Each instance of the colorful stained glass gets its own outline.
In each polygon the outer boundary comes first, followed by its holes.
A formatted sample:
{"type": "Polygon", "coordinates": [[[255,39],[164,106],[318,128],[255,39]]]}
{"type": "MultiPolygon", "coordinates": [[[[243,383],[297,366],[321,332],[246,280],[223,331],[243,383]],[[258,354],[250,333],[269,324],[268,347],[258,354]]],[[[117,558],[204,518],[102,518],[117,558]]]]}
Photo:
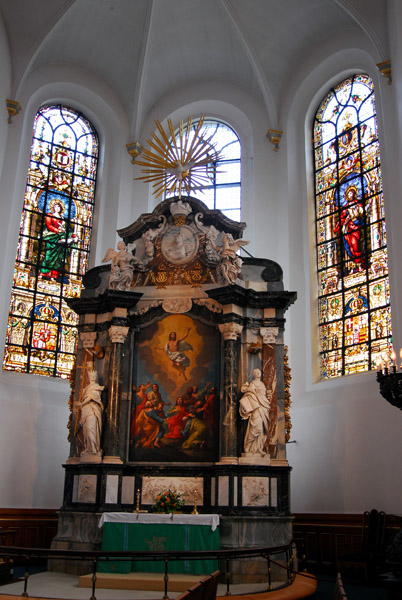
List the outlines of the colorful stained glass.
{"type": "Polygon", "coordinates": [[[35,118],[30,161],[21,220],[7,330],[3,369],[8,370],[68,378],[74,365],[77,339],[77,316],[68,306],[64,299],[80,296],[82,277],[87,268],[92,222],[98,151],[98,140],[95,130],[86,118],[72,109],[62,106],[47,106],[40,109],[35,118]]]}
{"type": "Polygon", "coordinates": [[[375,369],[376,359],[391,348],[392,338],[385,223],[379,146],[373,83],[368,75],[360,74],[348,78],[331,90],[318,109],[313,127],[316,205],[316,232],[319,306],[320,373],[323,379],[375,369]]]}

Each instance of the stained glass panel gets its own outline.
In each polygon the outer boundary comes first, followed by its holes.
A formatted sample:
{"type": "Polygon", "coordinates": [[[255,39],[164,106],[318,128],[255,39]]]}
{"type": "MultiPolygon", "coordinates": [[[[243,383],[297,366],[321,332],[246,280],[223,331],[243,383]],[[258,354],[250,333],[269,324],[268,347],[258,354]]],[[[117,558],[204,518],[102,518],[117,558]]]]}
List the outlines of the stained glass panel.
{"type": "Polygon", "coordinates": [[[87,119],[72,109],[62,106],[47,106],[40,109],[35,118],[30,160],[21,221],[7,329],[3,369],[64,378],[68,378],[74,365],[77,337],[77,316],[68,306],[64,299],[80,296],[83,275],[87,268],[91,233],[98,150],[98,139],[95,131],[87,119]]]}
{"type": "Polygon", "coordinates": [[[369,76],[361,74],[348,78],[331,90],[318,109],[313,127],[316,207],[316,230],[319,307],[320,374],[323,379],[375,369],[376,358],[391,348],[392,338],[385,223],[377,124],[373,84],[369,76]]]}

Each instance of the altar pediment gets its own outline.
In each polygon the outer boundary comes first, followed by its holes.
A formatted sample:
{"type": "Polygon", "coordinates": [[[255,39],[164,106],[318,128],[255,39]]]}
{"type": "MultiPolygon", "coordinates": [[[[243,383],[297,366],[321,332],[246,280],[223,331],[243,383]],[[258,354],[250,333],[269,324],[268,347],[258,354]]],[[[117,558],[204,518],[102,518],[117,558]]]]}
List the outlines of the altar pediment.
{"type": "Polygon", "coordinates": [[[105,261],[112,260],[111,274],[109,280],[109,287],[116,289],[129,289],[129,287],[150,286],[164,287],[174,285],[185,285],[196,286],[213,283],[223,284],[233,284],[240,275],[242,262],[238,250],[249,243],[241,238],[246,223],[233,221],[225,216],[221,211],[208,209],[205,204],[195,198],[187,197],[183,200],[175,197],[159,204],[152,213],[143,214],[131,225],[117,232],[125,243],[127,251],[133,256],[126,255],[127,261],[132,263],[132,279],[129,286],[119,283],[119,275],[113,276],[113,250],[106,254],[105,261]]]}

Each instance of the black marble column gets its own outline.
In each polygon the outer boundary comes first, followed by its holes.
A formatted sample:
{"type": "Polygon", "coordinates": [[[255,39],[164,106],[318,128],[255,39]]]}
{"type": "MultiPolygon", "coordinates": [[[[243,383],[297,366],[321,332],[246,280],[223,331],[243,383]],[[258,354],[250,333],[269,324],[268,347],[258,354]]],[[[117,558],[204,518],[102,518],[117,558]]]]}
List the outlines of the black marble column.
{"type": "Polygon", "coordinates": [[[105,413],[105,427],[103,441],[103,448],[104,452],[103,463],[122,463],[119,453],[120,433],[120,381],[121,359],[122,347],[128,332],[128,327],[112,325],[109,330],[109,335],[112,342],[112,346],[109,369],[108,384],[108,402],[105,413]]]}
{"type": "Polygon", "coordinates": [[[219,328],[224,339],[223,346],[223,359],[224,363],[223,376],[223,402],[221,406],[220,433],[220,463],[234,464],[238,462],[237,453],[237,406],[238,384],[239,358],[240,344],[238,339],[244,326],[234,322],[230,322],[219,325],[219,328]]]}

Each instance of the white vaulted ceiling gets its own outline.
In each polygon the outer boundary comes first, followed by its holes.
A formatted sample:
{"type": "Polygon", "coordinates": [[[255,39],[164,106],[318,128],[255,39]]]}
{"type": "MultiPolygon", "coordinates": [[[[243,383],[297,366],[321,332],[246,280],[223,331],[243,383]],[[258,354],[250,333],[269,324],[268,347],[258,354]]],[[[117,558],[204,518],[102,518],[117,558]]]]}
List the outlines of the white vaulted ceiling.
{"type": "Polygon", "coordinates": [[[388,58],[386,35],[386,0],[0,0],[0,9],[8,36],[12,69],[12,97],[18,98],[18,92],[26,77],[36,69],[52,63],[72,65],[95,75],[111,87],[119,97],[134,128],[157,102],[172,90],[202,82],[225,82],[244,88],[264,104],[272,127],[277,126],[288,82],[297,75],[300,65],[338,36],[348,36],[371,46],[380,61],[388,58]]]}

